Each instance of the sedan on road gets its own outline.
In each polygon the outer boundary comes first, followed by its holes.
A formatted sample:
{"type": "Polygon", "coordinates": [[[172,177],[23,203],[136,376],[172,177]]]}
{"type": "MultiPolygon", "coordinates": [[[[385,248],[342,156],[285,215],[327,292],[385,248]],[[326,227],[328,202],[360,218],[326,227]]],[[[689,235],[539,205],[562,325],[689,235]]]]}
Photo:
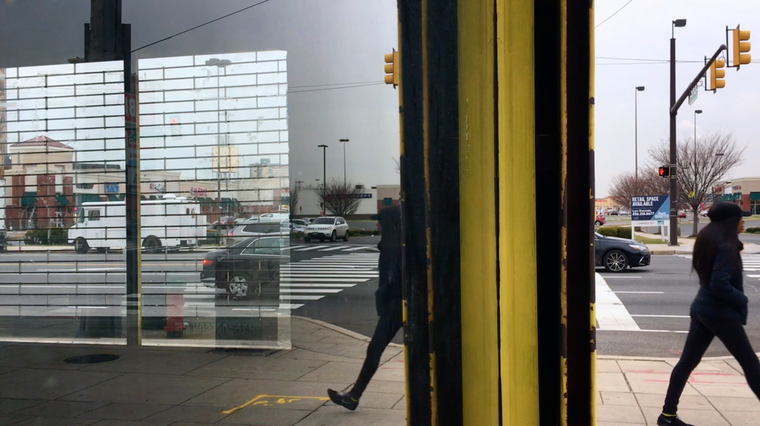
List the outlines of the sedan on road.
{"type": "Polygon", "coordinates": [[[265,237],[261,238],[247,238],[226,249],[209,252],[202,261],[203,268],[200,274],[201,280],[205,286],[222,290],[233,297],[240,299],[254,299],[269,304],[279,304],[280,268],[287,265],[289,258],[287,250],[288,246],[288,239],[277,237],[265,237]]]}
{"type": "Polygon", "coordinates": [[[651,259],[651,254],[649,248],[644,244],[633,240],[614,237],[610,237],[595,233],[595,263],[596,267],[603,267],[610,272],[622,272],[629,267],[634,267],[649,266],[651,259]]]}

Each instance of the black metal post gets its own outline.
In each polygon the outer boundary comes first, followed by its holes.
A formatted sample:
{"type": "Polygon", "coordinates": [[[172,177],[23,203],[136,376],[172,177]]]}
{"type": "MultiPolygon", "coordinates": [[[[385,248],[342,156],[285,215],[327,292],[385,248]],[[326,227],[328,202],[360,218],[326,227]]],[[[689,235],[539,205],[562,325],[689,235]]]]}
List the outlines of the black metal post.
{"type": "Polygon", "coordinates": [[[670,112],[670,164],[671,168],[670,173],[670,222],[669,245],[674,246],[678,245],[677,230],[677,211],[678,207],[677,198],[677,175],[679,172],[677,166],[676,118],[677,112],[674,108],[676,101],[676,41],[673,36],[670,40],[670,112]]]}
{"type": "Polygon", "coordinates": [[[323,215],[326,215],[326,149],[328,145],[322,144],[317,146],[323,149],[323,182],[322,199],[323,209],[322,211],[323,215]]]}

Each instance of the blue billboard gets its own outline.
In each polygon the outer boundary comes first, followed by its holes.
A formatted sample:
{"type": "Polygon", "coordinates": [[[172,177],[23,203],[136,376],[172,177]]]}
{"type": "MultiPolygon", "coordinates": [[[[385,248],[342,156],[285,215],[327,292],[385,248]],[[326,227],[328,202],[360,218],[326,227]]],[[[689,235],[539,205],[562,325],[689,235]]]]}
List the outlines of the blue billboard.
{"type": "Polygon", "coordinates": [[[668,195],[659,195],[657,196],[637,196],[631,197],[631,213],[633,225],[642,226],[656,226],[665,225],[670,216],[670,200],[668,195]]]}

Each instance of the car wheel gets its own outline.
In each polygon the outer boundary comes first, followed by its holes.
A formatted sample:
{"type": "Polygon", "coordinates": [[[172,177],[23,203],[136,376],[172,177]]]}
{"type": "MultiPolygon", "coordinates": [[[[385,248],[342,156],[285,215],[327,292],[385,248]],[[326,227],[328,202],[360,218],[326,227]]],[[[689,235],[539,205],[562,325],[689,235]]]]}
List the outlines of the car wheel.
{"type": "Polygon", "coordinates": [[[80,237],[75,240],[74,244],[76,253],[81,254],[85,254],[89,251],[89,247],[85,239],[80,237]]]}
{"type": "Polygon", "coordinates": [[[621,272],[625,270],[628,266],[628,260],[627,255],[623,252],[619,250],[612,250],[605,254],[603,261],[603,265],[607,271],[612,272],[621,272]]]}
{"type": "Polygon", "coordinates": [[[597,221],[596,220],[595,225],[600,226],[602,225],[601,221],[597,221]]]}
{"type": "Polygon", "coordinates": [[[349,241],[349,230],[346,230],[346,231],[343,238],[344,241],[347,242],[349,241]]]}
{"type": "Polygon", "coordinates": [[[337,239],[337,232],[334,230],[331,235],[330,237],[330,241],[333,242],[335,242],[337,239]]]}
{"type": "Polygon", "coordinates": [[[144,247],[148,253],[153,253],[157,251],[161,247],[161,243],[160,242],[157,238],[153,237],[148,237],[144,242],[144,247]]]}
{"type": "Polygon", "coordinates": [[[246,275],[237,273],[233,273],[229,279],[227,287],[229,294],[235,297],[241,298],[245,298],[249,296],[249,291],[250,281],[246,275]]]}

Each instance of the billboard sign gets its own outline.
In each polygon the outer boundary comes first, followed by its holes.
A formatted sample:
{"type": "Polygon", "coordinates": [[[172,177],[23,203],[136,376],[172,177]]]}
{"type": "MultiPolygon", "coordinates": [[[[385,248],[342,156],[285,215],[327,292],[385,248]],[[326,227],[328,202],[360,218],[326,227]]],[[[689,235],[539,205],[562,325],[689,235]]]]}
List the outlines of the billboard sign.
{"type": "Polygon", "coordinates": [[[631,197],[631,213],[633,226],[663,226],[667,224],[670,216],[670,201],[668,195],[661,195],[657,196],[637,196],[631,197]]]}

